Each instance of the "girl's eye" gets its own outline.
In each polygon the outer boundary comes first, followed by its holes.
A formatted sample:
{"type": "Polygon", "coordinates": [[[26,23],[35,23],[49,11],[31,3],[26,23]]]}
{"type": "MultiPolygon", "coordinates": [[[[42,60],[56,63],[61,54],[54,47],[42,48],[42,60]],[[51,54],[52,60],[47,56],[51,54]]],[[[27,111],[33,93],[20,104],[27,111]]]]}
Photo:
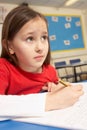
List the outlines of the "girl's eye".
{"type": "Polygon", "coordinates": [[[45,35],[41,37],[42,42],[43,41],[48,40],[48,36],[45,35]]]}
{"type": "Polygon", "coordinates": [[[25,40],[27,40],[27,42],[32,42],[34,38],[33,37],[29,37],[25,40]]]}

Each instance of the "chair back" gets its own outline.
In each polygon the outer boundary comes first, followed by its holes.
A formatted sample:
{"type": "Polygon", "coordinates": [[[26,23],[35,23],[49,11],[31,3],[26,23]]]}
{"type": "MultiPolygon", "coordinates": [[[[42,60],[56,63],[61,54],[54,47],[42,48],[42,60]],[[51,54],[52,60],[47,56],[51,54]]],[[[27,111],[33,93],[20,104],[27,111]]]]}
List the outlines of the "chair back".
{"type": "Polygon", "coordinates": [[[61,62],[57,62],[53,63],[55,64],[55,67],[60,66],[66,65],[66,62],[64,61],[59,61],[61,62]]]}
{"type": "Polygon", "coordinates": [[[81,60],[79,59],[72,59],[71,61],[70,59],[70,64],[73,64],[81,62],[81,60]]]}

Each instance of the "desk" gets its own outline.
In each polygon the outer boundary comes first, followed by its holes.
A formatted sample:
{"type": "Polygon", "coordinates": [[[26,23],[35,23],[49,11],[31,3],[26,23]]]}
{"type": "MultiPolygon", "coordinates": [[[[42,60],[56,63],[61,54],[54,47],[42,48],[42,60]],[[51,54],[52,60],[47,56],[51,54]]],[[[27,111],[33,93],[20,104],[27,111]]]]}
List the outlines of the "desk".
{"type": "Polygon", "coordinates": [[[64,65],[59,65],[54,68],[58,69],[63,68],[72,67],[72,65],[71,64],[68,64],[64,65]]]}
{"type": "Polygon", "coordinates": [[[75,82],[79,81],[77,79],[76,67],[79,67],[87,65],[87,63],[83,62],[78,62],[80,63],[74,63],[70,65],[73,67],[75,78],[75,82]]]}
{"type": "Polygon", "coordinates": [[[66,79],[67,80],[71,78],[74,78],[75,80],[75,76],[74,73],[69,73],[69,69],[71,69],[72,72],[73,69],[71,64],[67,64],[65,65],[58,65],[54,67],[57,69],[58,69],[59,77],[62,79],[66,79]],[[59,69],[60,69],[60,70],[59,71],[59,69]]]}
{"type": "MultiPolygon", "coordinates": [[[[48,126],[35,124],[29,123],[20,122],[9,120],[5,120],[7,121],[0,121],[0,130],[68,130],[68,129],[55,127],[48,126]]],[[[69,129],[69,130],[70,130],[71,129],[69,129]]]]}
{"type": "Polygon", "coordinates": [[[76,68],[78,67],[87,65],[87,62],[77,62],[79,63],[68,64],[64,65],[56,66],[56,69],[66,68],[71,67],[73,69],[74,75],[70,75],[67,76],[69,77],[73,77],[74,76],[75,80],[76,83],[78,81],[77,78],[76,68]]]}

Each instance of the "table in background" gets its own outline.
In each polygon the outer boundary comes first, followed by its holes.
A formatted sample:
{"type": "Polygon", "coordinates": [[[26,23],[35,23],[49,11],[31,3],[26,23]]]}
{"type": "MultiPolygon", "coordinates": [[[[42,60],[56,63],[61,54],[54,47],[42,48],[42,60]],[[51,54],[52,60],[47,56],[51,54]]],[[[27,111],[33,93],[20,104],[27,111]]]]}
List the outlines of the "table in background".
{"type": "MultiPolygon", "coordinates": [[[[77,79],[77,75],[76,68],[79,67],[83,66],[87,66],[87,62],[77,62],[79,63],[68,64],[64,65],[56,66],[56,69],[67,68],[72,67],[70,68],[74,68],[73,69],[74,74],[75,82],[79,81],[77,79]]],[[[73,75],[68,75],[69,78],[70,76],[73,77],[73,75]]],[[[81,74],[81,73],[80,72],[80,74],[81,74]]],[[[83,74],[83,73],[82,72],[82,74],[83,74]]]]}
{"type": "MultiPolygon", "coordinates": [[[[87,66],[87,62],[81,62],[72,64],[70,65],[73,67],[75,78],[75,82],[77,82],[78,81],[77,76],[76,68],[79,67],[83,66],[87,66]]],[[[82,74],[83,74],[83,73],[82,72],[82,74]]]]}
{"type": "Polygon", "coordinates": [[[58,74],[60,78],[64,80],[66,79],[67,82],[70,78],[74,78],[75,79],[74,73],[69,73],[69,69],[74,69],[72,68],[71,64],[67,64],[64,62],[64,64],[61,65],[57,65],[55,66],[56,70],[58,70],[58,74]],[[62,73],[63,73],[63,74],[62,73]],[[61,75],[62,74],[62,75],[61,75]]]}
{"type": "MultiPolygon", "coordinates": [[[[47,126],[43,125],[34,124],[30,123],[19,122],[17,121],[8,120],[4,121],[0,121],[0,130],[68,130],[68,129],[56,127],[47,126]]],[[[69,130],[70,130],[70,129],[69,128],[69,130]]]]}

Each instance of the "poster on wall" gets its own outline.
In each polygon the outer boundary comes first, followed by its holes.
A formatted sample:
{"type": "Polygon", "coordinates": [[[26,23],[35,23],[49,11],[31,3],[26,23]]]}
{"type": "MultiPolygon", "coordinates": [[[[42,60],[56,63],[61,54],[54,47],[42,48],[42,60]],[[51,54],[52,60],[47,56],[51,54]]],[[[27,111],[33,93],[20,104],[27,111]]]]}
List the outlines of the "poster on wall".
{"type": "Polygon", "coordinates": [[[84,39],[82,27],[81,17],[79,16],[60,16],[52,15],[50,16],[46,16],[48,23],[49,36],[51,49],[52,52],[61,51],[81,49],[84,49],[85,48],[84,39]]]}

